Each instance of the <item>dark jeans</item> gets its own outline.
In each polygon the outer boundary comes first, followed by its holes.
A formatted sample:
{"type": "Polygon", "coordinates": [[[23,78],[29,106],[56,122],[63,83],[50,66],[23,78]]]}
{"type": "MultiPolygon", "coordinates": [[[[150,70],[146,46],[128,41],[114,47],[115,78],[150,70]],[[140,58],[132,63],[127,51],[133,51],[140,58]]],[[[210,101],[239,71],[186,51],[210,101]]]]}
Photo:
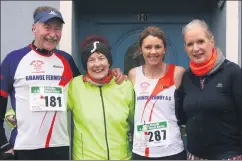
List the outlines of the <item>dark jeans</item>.
{"type": "Polygon", "coordinates": [[[132,160],[186,160],[186,152],[185,150],[177,154],[163,157],[155,157],[157,158],[153,157],[151,158],[149,157],[141,156],[134,153],[132,155],[132,160]]]}
{"type": "Polygon", "coordinates": [[[53,147],[40,149],[32,150],[15,150],[15,158],[18,160],[69,160],[69,148],[68,146],[65,146],[61,147],[53,147]]]}
{"type": "Polygon", "coordinates": [[[15,159],[14,155],[9,153],[5,153],[1,152],[0,155],[0,160],[14,160],[15,159]]]}
{"type": "Polygon", "coordinates": [[[226,160],[224,159],[229,160],[241,160],[241,157],[242,153],[233,151],[229,151],[224,153],[220,155],[219,155],[214,158],[216,160],[226,160]],[[235,159],[232,159],[233,158],[235,159]]]}
{"type": "Polygon", "coordinates": [[[187,160],[242,160],[242,153],[240,152],[233,151],[229,151],[218,155],[211,155],[207,157],[201,158],[192,154],[188,152],[187,155],[187,160]]]}

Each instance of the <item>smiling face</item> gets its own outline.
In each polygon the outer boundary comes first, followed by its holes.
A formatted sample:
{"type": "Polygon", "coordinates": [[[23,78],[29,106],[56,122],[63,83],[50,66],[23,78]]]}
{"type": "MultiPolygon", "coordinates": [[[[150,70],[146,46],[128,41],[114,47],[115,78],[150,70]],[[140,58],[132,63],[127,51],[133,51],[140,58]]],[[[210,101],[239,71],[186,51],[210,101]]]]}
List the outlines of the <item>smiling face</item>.
{"type": "Polygon", "coordinates": [[[87,71],[91,77],[97,80],[101,80],[102,79],[108,75],[110,65],[107,58],[103,54],[98,52],[94,52],[88,59],[87,64],[87,71]]]}
{"type": "Polygon", "coordinates": [[[143,42],[141,46],[141,50],[143,54],[144,59],[146,64],[151,65],[156,65],[162,62],[165,51],[164,43],[163,40],[158,37],[150,35],[143,39],[143,42]]]}
{"type": "Polygon", "coordinates": [[[206,31],[202,26],[196,25],[197,26],[192,26],[189,28],[187,28],[184,34],[185,48],[186,51],[191,61],[192,61],[197,64],[203,63],[205,61],[210,59],[212,55],[212,51],[215,46],[213,37],[209,35],[206,31]]]}
{"type": "Polygon", "coordinates": [[[33,31],[35,35],[35,44],[38,48],[43,49],[50,51],[56,48],[61,38],[62,34],[62,27],[63,23],[58,18],[54,18],[45,23],[38,22],[34,24],[33,25],[33,31]]]}

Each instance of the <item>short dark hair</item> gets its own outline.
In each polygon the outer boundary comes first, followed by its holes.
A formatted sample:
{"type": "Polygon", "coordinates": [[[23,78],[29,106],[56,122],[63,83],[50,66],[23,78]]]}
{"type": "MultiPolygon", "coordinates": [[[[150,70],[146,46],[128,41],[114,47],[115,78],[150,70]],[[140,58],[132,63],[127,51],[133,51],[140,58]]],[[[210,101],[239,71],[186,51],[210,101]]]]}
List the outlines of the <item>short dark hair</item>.
{"type": "Polygon", "coordinates": [[[150,35],[156,37],[157,37],[163,41],[165,49],[167,46],[167,42],[164,32],[158,27],[154,26],[150,26],[148,27],[142,31],[139,37],[139,47],[141,47],[143,43],[143,40],[150,35]]]}

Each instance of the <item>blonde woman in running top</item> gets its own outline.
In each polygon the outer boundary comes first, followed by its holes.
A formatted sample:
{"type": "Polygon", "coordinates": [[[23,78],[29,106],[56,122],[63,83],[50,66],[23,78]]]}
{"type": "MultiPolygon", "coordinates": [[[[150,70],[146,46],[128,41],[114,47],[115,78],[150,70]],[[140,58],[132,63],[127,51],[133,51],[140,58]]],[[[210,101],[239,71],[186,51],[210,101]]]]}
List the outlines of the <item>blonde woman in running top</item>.
{"type": "Polygon", "coordinates": [[[175,113],[175,108],[174,93],[177,87],[178,88],[183,74],[185,70],[184,68],[176,66],[172,64],[167,64],[163,62],[167,44],[164,32],[159,28],[154,26],[150,26],[141,33],[139,40],[139,46],[145,60],[145,64],[130,70],[128,76],[134,86],[136,96],[135,113],[135,122],[133,146],[133,154],[132,158],[135,160],[163,160],[161,159],[170,160],[181,160],[186,159],[186,156],[180,131],[175,113]]]}

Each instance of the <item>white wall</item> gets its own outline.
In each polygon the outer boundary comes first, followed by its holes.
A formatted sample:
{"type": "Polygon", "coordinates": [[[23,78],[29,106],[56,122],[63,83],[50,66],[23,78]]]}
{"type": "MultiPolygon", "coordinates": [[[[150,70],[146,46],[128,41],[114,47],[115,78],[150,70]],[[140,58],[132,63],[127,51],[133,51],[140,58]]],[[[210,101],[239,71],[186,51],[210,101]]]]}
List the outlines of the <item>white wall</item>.
{"type": "MultiPolygon", "coordinates": [[[[227,16],[226,23],[226,58],[231,61],[237,63],[235,64],[239,64],[239,1],[226,1],[226,18],[227,16]]],[[[240,29],[241,31],[241,28],[240,29]]]]}
{"type": "Polygon", "coordinates": [[[65,23],[62,34],[62,39],[60,42],[60,46],[59,44],[60,49],[65,51],[72,55],[73,58],[77,66],[79,66],[80,62],[78,61],[79,59],[79,51],[80,47],[79,33],[78,35],[79,29],[80,31],[77,21],[78,23],[78,16],[77,18],[78,10],[76,6],[75,7],[75,2],[71,1],[60,1],[60,11],[64,17],[65,23]]]}
{"type": "Polygon", "coordinates": [[[215,8],[213,13],[211,29],[214,35],[217,47],[222,51],[225,56],[226,54],[226,2],[224,6],[222,7],[224,8],[215,8]]]}
{"type": "Polygon", "coordinates": [[[71,54],[72,46],[72,17],[72,1],[60,1],[60,11],[62,14],[63,18],[65,22],[64,26],[63,27],[62,34],[62,38],[59,44],[59,48],[62,50],[66,51],[66,52],[71,54]]]}
{"type": "Polygon", "coordinates": [[[239,49],[238,56],[239,54],[239,63],[241,67],[242,65],[242,58],[241,53],[242,55],[241,50],[241,26],[242,28],[241,24],[241,20],[242,18],[241,13],[241,9],[242,3],[240,0],[239,5],[239,16],[238,17],[239,25],[238,30],[239,28],[239,41],[238,45],[239,49]]]}
{"type": "Polygon", "coordinates": [[[213,33],[214,33],[215,38],[217,47],[220,48],[227,59],[234,62],[238,64],[241,64],[241,12],[241,8],[239,4],[240,3],[241,5],[241,1],[226,1],[223,7],[224,8],[216,8],[213,15],[212,20],[212,24],[211,28],[213,33]]]}

